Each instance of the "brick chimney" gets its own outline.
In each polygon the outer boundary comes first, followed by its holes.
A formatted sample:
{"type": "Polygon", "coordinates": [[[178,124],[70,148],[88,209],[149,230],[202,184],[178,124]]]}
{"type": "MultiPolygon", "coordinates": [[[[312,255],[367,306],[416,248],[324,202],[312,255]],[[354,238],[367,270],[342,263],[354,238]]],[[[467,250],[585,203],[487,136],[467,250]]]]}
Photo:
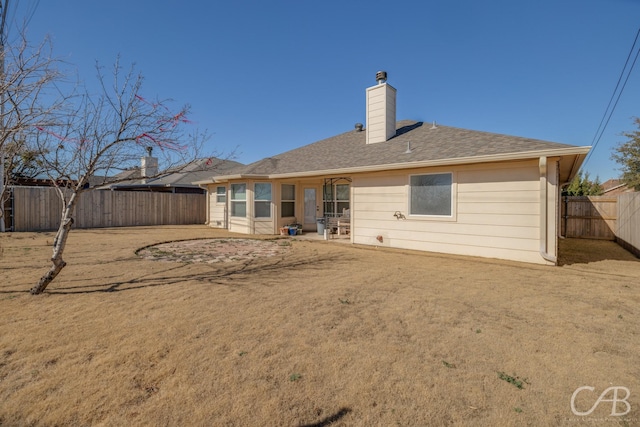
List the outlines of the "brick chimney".
{"type": "Polygon", "coordinates": [[[390,85],[386,83],[387,75],[386,71],[379,71],[376,75],[377,84],[366,89],[366,143],[369,144],[384,142],[395,136],[396,130],[396,89],[390,85]]]}

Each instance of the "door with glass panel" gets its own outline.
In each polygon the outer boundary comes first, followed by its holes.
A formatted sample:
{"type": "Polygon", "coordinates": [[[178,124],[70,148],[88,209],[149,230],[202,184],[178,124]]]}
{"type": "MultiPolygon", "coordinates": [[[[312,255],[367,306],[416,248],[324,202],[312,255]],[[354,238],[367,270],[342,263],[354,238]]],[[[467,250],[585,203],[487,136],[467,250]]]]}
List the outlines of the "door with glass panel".
{"type": "Polygon", "coordinates": [[[303,228],[306,230],[316,230],[317,225],[316,221],[318,214],[320,216],[318,202],[317,204],[316,188],[304,188],[304,209],[303,228]]]}

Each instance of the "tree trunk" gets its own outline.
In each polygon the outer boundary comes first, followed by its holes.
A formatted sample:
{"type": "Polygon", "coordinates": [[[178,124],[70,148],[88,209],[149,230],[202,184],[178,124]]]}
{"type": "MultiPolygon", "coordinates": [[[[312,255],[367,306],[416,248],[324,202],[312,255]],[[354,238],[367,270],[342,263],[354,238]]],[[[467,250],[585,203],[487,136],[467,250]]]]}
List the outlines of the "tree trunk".
{"type": "Polygon", "coordinates": [[[46,288],[56,277],[66,264],[62,257],[68,236],[74,221],[71,216],[75,203],[77,193],[73,193],[63,213],[61,223],[55,237],[53,246],[52,265],[46,274],[42,276],[38,284],[31,288],[30,293],[33,295],[41,294],[46,288]]]}

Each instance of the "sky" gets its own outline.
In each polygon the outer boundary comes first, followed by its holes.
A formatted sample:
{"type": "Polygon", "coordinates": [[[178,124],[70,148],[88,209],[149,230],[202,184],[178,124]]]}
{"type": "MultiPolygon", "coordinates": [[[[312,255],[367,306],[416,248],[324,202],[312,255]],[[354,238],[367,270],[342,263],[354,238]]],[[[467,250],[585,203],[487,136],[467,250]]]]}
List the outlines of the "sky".
{"type": "Polygon", "coordinates": [[[235,152],[235,161],[249,163],[354,129],[354,123],[365,123],[365,89],[375,84],[376,71],[387,70],[389,83],[397,89],[397,120],[410,119],[469,129],[499,133],[583,146],[596,145],[582,169],[602,181],[620,176],[618,165],[610,158],[614,147],[627,139],[620,133],[636,130],[632,117],[640,116],[640,68],[632,71],[603,135],[595,137],[640,26],[640,0],[540,0],[533,2],[506,0],[434,0],[381,2],[376,0],[279,1],[91,0],[10,0],[10,17],[17,21],[28,20],[28,38],[35,43],[50,35],[55,56],[64,59],[88,86],[96,84],[95,61],[109,67],[120,54],[121,64],[134,64],[145,77],[143,89],[145,98],[175,99],[175,107],[190,104],[192,126],[209,131],[208,151],[224,155],[235,152]]]}

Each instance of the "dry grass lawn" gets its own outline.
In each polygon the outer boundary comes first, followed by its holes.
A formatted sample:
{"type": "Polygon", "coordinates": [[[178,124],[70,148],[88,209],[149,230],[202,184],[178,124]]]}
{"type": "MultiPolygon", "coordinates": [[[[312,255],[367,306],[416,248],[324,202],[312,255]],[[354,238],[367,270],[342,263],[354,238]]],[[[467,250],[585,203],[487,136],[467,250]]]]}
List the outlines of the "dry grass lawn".
{"type": "Polygon", "coordinates": [[[32,296],[27,292],[48,266],[53,233],[10,233],[0,235],[0,426],[290,426],[599,425],[640,425],[640,262],[613,242],[562,240],[562,267],[547,267],[510,262],[289,239],[272,241],[277,253],[216,263],[163,261],[136,255],[137,249],[157,243],[184,239],[241,237],[202,226],[76,230],[70,236],[65,258],[69,264],[44,295],[32,296]],[[611,416],[611,402],[602,402],[590,416],[574,416],[569,405],[573,391],[588,384],[596,389],[579,393],[576,408],[586,412],[608,386],[628,387],[631,412],[621,417],[611,416]]]}

